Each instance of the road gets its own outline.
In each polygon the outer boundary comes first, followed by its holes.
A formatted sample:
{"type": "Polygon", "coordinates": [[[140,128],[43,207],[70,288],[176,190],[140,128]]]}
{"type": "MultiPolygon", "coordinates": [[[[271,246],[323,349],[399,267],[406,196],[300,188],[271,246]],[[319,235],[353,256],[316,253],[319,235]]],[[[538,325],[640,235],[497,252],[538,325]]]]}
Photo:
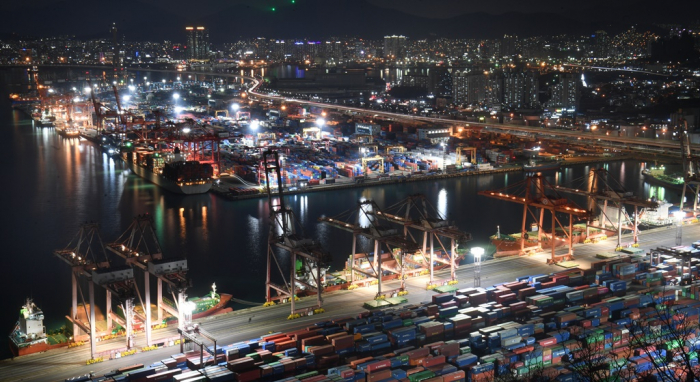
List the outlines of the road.
{"type": "MultiPolygon", "coordinates": [[[[588,132],[551,129],[510,124],[487,122],[471,122],[458,119],[430,117],[397,113],[333,104],[329,104],[261,93],[256,90],[261,84],[256,78],[248,76],[231,73],[207,71],[181,71],[162,69],[140,68],[133,68],[133,70],[169,73],[184,75],[210,76],[243,79],[252,83],[249,93],[262,99],[315,106],[331,110],[355,112],[365,115],[382,117],[391,119],[418,122],[425,122],[440,125],[479,127],[510,133],[519,133],[539,135],[544,137],[561,138],[566,138],[574,140],[604,142],[621,145],[620,149],[632,149],[657,148],[663,150],[672,150],[668,153],[677,154],[680,158],[680,145],[679,141],[638,137],[620,137],[612,135],[599,135],[588,132]]],[[[105,66],[93,66],[61,65],[61,67],[69,67],[92,68],[104,70],[105,66]]],[[[700,152],[700,144],[691,144],[691,150],[700,152]]]]}
{"type": "MultiPolygon", "coordinates": [[[[290,321],[286,319],[289,313],[289,305],[280,305],[268,308],[256,307],[198,320],[205,329],[216,337],[219,345],[226,345],[239,341],[252,339],[271,332],[286,331],[303,328],[317,321],[353,315],[365,310],[361,305],[374,297],[376,287],[330,293],[324,297],[326,313],[290,321]]],[[[88,345],[71,349],[64,348],[7,360],[0,361],[0,381],[56,381],[93,371],[98,375],[122,367],[139,363],[148,365],[180,352],[178,346],[168,347],[123,358],[86,366],[85,361],[90,358],[88,345]]],[[[481,282],[483,286],[514,280],[516,276],[547,273],[564,270],[557,266],[545,265],[550,252],[530,256],[490,260],[483,262],[481,282]]],[[[594,244],[583,244],[575,246],[576,262],[583,268],[587,268],[594,259],[595,254],[613,252],[617,240],[609,240],[594,244]]],[[[675,227],[658,229],[642,232],[639,237],[641,248],[645,250],[661,246],[675,246],[675,227]]],[[[409,304],[429,300],[434,292],[425,290],[427,275],[407,280],[409,304]]],[[[689,245],[700,237],[700,223],[683,227],[683,244],[689,245]]],[[[460,287],[473,286],[473,270],[469,265],[460,267],[457,273],[460,287]]],[[[116,339],[97,344],[98,352],[123,347],[123,340],[116,339]]],[[[174,327],[154,331],[154,337],[156,341],[178,335],[174,327]]],[[[136,337],[136,347],[145,346],[144,333],[136,337]]],[[[302,299],[298,306],[313,305],[315,298],[302,299]]],[[[436,279],[449,277],[449,270],[436,273],[436,279]]],[[[385,289],[396,288],[395,282],[385,283],[385,289]]],[[[623,236],[623,242],[630,242],[631,236],[623,236]]]]}

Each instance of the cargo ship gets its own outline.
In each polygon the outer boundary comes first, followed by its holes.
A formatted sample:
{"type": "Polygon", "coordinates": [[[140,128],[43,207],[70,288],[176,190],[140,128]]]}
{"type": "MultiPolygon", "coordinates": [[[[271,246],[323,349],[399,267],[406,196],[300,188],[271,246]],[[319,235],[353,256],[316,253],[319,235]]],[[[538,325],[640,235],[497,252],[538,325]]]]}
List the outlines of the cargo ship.
{"type": "MultiPolygon", "coordinates": [[[[224,293],[220,294],[216,293],[216,285],[213,283],[211,292],[203,297],[188,299],[188,302],[194,303],[195,307],[192,313],[192,319],[196,319],[230,311],[233,309],[226,307],[232,298],[232,295],[224,293]]],[[[163,298],[164,302],[175,308],[175,304],[167,298],[163,298]]],[[[170,317],[168,321],[173,322],[177,321],[177,317],[170,317]]]]}
{"type": "MultiPolygon", "coordinates": [[[[522,241],[525,241],[524,248],[524,252],[536,251],[540,249],[538,238],[538,228],[536,224],[532,224],[530,232],[526,232],[524,236],[519,233],[509,234],[501,234],[500,232],[490,237],[490,242],[495,248],[494,257],[503,257],[519,255],[521,251],[522,241]]],[[[599,236],[604,235],[600,229],[589,227],[590,238],[586,236],[586,224],[575,224],[573,227],[573,235],[572,240],[573,244],[583,243],[587,239],[594,239],[599,236]]],[[[554,232],[556,240],[555,247],[563,247],[568,246],[569,242],[568,237],[564,231],[558,229],[554,232]]],[[[543,232],[543,241],[541,245],[542,250],[548,250],[552,248],[549,240],[550,232],[543,232]]],[[[606,232],[606,236],[614,236],[616,233],[612,232],[606,232]]]]}
{"type": "Polygon", "coordinates": [[[19,356],[41,352],[52,349],[67,346],[69,341],[63,334],[47,335],[46,330],[43,324],[44,314],[36,305],[32,300],[28,298],[20,311],[20,316],[13,330],[9,336],[9,342],[11,351],[14,356],[19,356]]]}
{"type": "Polygon", "coordinates": [[[523,170],[527,172],[551,171],[559,170],[562,162],[556,161],[536,161],[532,158],[527,164],[523,165],[523,170]]]}
{"type": "Polygon", "coordinates": [[[664,187],[677,190],[682,191],[683,187],[685,183],[683,178],[681,174],[675,175],[669,175],[665,174],[665,169],[664,165],[659,167],[651,167],[651,168],[642,170],[642,174],[645,182],[650,184],[664,187]]]}
{"type": "Polygon", "coordinates": [[[186,161],[177,149],[172,153],[164,153],[144,148],[136,148],[128,141],[120,150],[122,159],[135,174],[171,192],[181,194],[200,194],[208,192],[212,186],[213,167],[209,164],[203,164],[197,161],[186,161]]]}

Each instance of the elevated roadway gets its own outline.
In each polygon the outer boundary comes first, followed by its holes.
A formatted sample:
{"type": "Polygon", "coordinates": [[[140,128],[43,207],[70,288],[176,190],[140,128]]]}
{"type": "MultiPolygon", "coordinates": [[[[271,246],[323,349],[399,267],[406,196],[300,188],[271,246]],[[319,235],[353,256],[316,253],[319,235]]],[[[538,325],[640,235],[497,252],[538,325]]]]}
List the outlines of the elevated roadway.
{"type": "MultiPolygon", "coordinates": [[[[374,297],[376,286],[349,291],[342,291],[326,294],[324,298],[326,313],[290,321],[286,319],[290,309],[284,304],[268,308],[256,307],[198,320],[204,329],[215,336],[219,345],[225,345],[258,337],[269,333],[303,328],[315,322],[353,315],[363,311],[362,304],[374,297]]],[[[0,361],[0,381],[55,381],[95,371],[96,376],[118,368],[140,363],[149,365],[179,352],[179,346],[168,347],[123,358],[86,366],[85,362],[90,356],[88,345],[70,349],[64,348],[7,360],[0,361]]],[[[565,269],[557,266],[545,264],[549,254],[542,253],[527,257],[516,257],[484,261],[482,266],[481,279],[484,286],[515,280],[516,276],[549,273],[565,269]]],[[[641,249],[646,250],[660,246],[675,246],[675,227],[654,229],[640,233],[641,249]]],[[[613,252],[616,245],[615,239],[593,244],[577,245],[575,249],[576,261],[583,268],[588,267],[592,261],[596,261],[595,254],[613,252]]],[[[430,299],[434,292],[425,291],[427,275],[407,280],[408,296],[409,303],[416,303],[430,299]]],[[[700,223],[683,227],[683,244],[689,245],[700,236],[700,223]]],[[[458,287],[471,287],[473,280],[471,266],[463,266],[456,272],[459,279],[458,287]]],[[[175,327],[153,331],[154,342],[177,336],[175,327]]],[[[98,343],[98,352],[123,347],[123,338],[98,343]]],[[[136,338],[136,347],[145,346],[144,333],[139,333],[136,338]]],[[[297,304],[302,306],[313,305],[316,299],[309,297],[297,304]]],[[[449,278],[449,269],[436,273],[436,279],[449,278]]],[[[623,242],[631,242],[631,236],[623,236],[623,242]]],[[[393,288],[391,281],[386,287],[393,288]]]]}
{"type": "MultiPolygon", "coordinates": [[[[233,73],[213,71],[181,71],[166,69],[144,68],[139,67],[130,69],[133,70],[167,73],[185,75],[210,76],[241,79],[251,83],[248,92],[255,97],[268,100],[314,106],[343,112],[352,112],[363,115],[380,117],[399,121],[420,122],[438,125],[459,126],[470,128],[482,128],[500,132],[526,134],[547,138],[589,142],[606,143],[612,147],[622,150],[629,150],[654,148],[659,149],[660,153],[680,156],[680,145],[679,141],[638,137],[627,137],[611,135],[599,135],[588,132],[552,129],[519,125],[488,122],[473,122],[460,119],[414,115],[389,112],[335,104],[330,104],[275,95],[271,95],[258,91],[261,84],[258,78],[233,73]]],[[[104,66],[55,65],[46,67],[70,67],[105,70],[104,66]]],[[[700,144],[691,144],[691,150],[700,152],[700,144]]]]}

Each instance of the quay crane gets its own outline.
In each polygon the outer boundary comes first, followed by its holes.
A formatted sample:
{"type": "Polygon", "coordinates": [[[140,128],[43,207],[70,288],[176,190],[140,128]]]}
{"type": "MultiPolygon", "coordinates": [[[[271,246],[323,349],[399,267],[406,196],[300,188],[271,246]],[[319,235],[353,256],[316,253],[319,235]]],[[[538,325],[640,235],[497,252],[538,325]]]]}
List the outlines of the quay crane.
{"type": "Polygon", "coordinates": [[[563,197],[556,190],[540,173],[536,175],[529,176],[524,180],[499,190],[480,191],[476,194],[500,200],[523,204],[523,211],[521,235],[521,244],[520,255],[526,254],[525,245],[527,238],[526,226],[528,213],[538,222],[538,246],[541,250],[544,215],[545,211],[549,211],[551,215],[551,232],[550,236],[551,246],[551,256],[546,263],[554,264],[564,260],[573,260],[573,218],[584,219],[589,218],[589,212],[563,197]],[[556,244],[555,229],[557,224],[563,229],[569,240],[569,250],[566,255],[556,255],[556,244]],[[569,215],[569,226],[567,231],[556,216],[557,213],[569,215]],[[539,208],[539,218],[534,214],[539,208]]]}
{"type": "Polygon", "coordinates": [[[450,280],[456,280],[455,270],[458,266],[455,262],[457,245],[471,240],[471,234],[461,231],[443,217],[440,213],[427,199],[424,194],[415,194],[381,211],[370,211],[375,217],[404,226],[404,236],[410,236],[412,240],[416,241],[413,235],[409,229],[413,229],[423,233],[422,253],[424,263],[427,250],[428,237],[430,237],[429,268],[431,285],[434,280],[434,263],[438,262],[450,265],[450,280]],[[436,257],[434,251],[434,240],[436,240],[443,251],[450,258],[436,257]],[[450,250],[448,251],[440,237],[450,239],[450,250]]]}
{"type": "Polygon", "coordinates": [[[692,153],[688,128],[687,120],[682,119],[683,127],[680,135],[681,153],[683,163],[684,177],[684,184],[680,204],[680,211],[683,211],[686,189],[690,189],[694,195],[693,212],[697,210],[698,199],[700,188],[700,158],[692,153]]]}
{"type": "MultiPolygon", "coordinates": [[[[622,185],[616,181],[614,185],[608,182],[609,175],[607,170],[601,169],[590,169],[589,174],[581,179],[583,183],[580,188],[554,186],[557,191],[586,197],[588,201],[588,209],[589,213],[586,226],[586,236],[589,236],[590,228],[594,228],[609,231],[606,227],[606,223],[610,224],[617,233],[617,248],[621,247],[621,240],[624,214],[624,221],[630,223],[633,234],[633,243],[638,244],[638,227],[640,215],[639,207],[642,208],[641,216],[646,211],[658,208],[658,202],[645,200],[634,196],[631,192],[626,191],[622,185]],[[617,210],[617,223],[608,215],[608,207],[611,203],[617,210]],[[632,222],[624,208],[625,204],[634,206],[634,221],[632,222]],[[596,227],[593,223],[596,210],[600,210],[603,221],[596,227]],[[602,209],[598,202],[603,201],[602,209]]],[[[576,184],[577,179],[571,183],[576,184]]]]}
{"type": "Polygon", "coordinates": [[[140,317],[145,323],[146,341],[148,346],[152,345],[151,326],[151,308],[150,275],[154,276],[157,280],[157,308],[158,322],[162,322],[162,311],[165,310],[174,316],[178,318],[178,325],[181,329],[187,322],[185,315],[186,293],[187,288],[191,286],[191,281],[186,275],[188,268],[186,259],[164,259],[153,225],[153,218],[149,215],[141,215],[134,218],[133,222],[121,236],[115,241],[106,245],[107,249],[125,260],[127,265],[131,268],[135,267],[141,269],[144,275],[145,305],[137,288],[137,293],[142,306],[145,317],[140,317]],[[177,310],[163,302],[162,287],[163,282],[167,284],[175,300],[177,310]]]}
{"type": "Polygon", "coordinates": [[[126,332],[127,350],[133,346],[133,303],[136,287],[134,282],[133,271],[130,267],[112,267],[106,255],[99,233],[99,225],[95,223],[87,223],[82,226],[74,239],[69,243],[65,249],[54,251],[54,255],[71,267],[72,279],[72,303],[71,314],[68,318],[73,324],[73,332],[75,337],[79,328],[90,335],[90,349],[91,359],[96,358],[96,337],[94,283],[106,290],[106,306],[107,328],[110,329],[112,325],[112,294],[125,304],[121,305],[124,312],[126,332]],[[78,321],[77,296],[79,290],[86,316],[89,322],[89,327],[78,321]],[[86,278],[89,285],[89,300],[90,310],[88,314],[82,289],[78,282],[78,277],[86,278]],[[97,259],[100,254],[101,260],[97,259]]]}
{"type": "Polygon", "coordinates": [[[266,299],[268,303],[278,300],[288,299],[291,303],[291,315],[304,313],[310,309],[319,308],[323,305],[322,293],[323,287],[322,268],[330,259],[330,254],[324,250],[318,243],[304,235],[303,230],[296,218],[293,210],[285,206],[283,192],[283,183],[281,175],[279,153],[275,151],[268,150],[263,153],[262,164],[265,172],[266,186],[270,211],[270,223],[268,239],[266,291],[266,299]],[[316,293],[317,299],[317,305],[313,307],[295,310],[295,301],[297,284],[303,286],[316,293]],[[282,261],[275,249],[279,252],[285,251],[290,255],[286,260],[289,268],[287,272],[283,272],[282,261]],[[276,277],[282,279],[283,285],[275,284],[272,279],[273,263],[279,272],[276,277]],[[270,186],[272,176],[276,176],[278,189],[276,193],[270,186]],[[301,262],[301,268],[297,270],[297,262],[301,262]],[[272,296],[272,290],[277,292],[277,296],[272,296]]]}
{"type": "Polygon", "coordinates": [[[326,224],[352,233],[352,254],[348,265],[351,271],[351,283],[355,283],[355,272],[359,273],[371,279],[376,279],[378,283],[377,298],[383,294],[382,289],[383,271],[389,271],[401,280],[400,290],[404,290],[405,270],[405,265],[408,261],[408,257],[419,249],[418,244],[401,233],[395,228],[386,225],[382,225],[377,217],[381,215],[381,211],[375,202],[368,200],[358,202],[356,207],[346,211],[332,218],[328,217],[319,217],[319,221],[326,224]],[[374,242],[374,256],[370,260],[369,253],[360,254],[356,253],[357,240],[360,235],[374,242]],[[383,255],[380,251],[381,245],[385,245],[388,251],[387,260],[391,260],[391,264],[383,264],[383,255]],[[360,262],[364,257],[371,271],[364,270],[360,262]]]}

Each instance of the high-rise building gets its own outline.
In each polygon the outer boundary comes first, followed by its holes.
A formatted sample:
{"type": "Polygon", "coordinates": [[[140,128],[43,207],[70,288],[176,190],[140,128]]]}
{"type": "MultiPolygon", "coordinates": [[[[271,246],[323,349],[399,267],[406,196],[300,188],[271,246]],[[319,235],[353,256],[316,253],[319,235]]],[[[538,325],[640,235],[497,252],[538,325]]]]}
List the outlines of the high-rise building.
{"type": "Polygon", "coordinates": [[[517,36],[511,35],[505,35],[501,41],[500,48],[500,57],[511,57],[519,54],[518,44],[518,40],[517,36]]]}
{"type": "Polygon", "coordinates": [[[539,82],[537,73],[533,71],[526,72],[514,71],[504,71],[503,78],[503,105],[513,109],[530,108],[536,108],[539,106],[538,95],[539,82]]]}
{"type": "Polygon", "coordinates": [[[390,36],[384,36],[384,57],[396,60],[405,58],[405,54],[407,38],[401,35],[399,36],[394,35],[390,36]]]}
{"type": "Polygon", "coordinates": [[[579,100],[579,86],[580,76],[577,76],[571,73],[560,74],[551,88],[551,97],[548,106],[569,109],[577,109],[579,100]]]}
{"type": "Polygon", "coordinates": [[[603,30],[599,30],[592,36],[593,42],[593,52],[594,58],[603,59],[609,58],[611,51],[611,42],[609,37],[607,33],[603,30]]]}
{"type": "Polygon", "coordinates": [[[453,75],[452,94],[453,99],[453,103],[458,104],[458,105],[467,103],[468,83],[468,72],[466,69],[461,71],[460,70],[456,70],[453,75]]]}
{"type": "Polygon", "coordinates": [[[191,27],[186,27],[187,41],[186,49],[187,55],[187,59],[194,60],[205,60],[209,58],[209,33],[203,26],[191,27]]]}

